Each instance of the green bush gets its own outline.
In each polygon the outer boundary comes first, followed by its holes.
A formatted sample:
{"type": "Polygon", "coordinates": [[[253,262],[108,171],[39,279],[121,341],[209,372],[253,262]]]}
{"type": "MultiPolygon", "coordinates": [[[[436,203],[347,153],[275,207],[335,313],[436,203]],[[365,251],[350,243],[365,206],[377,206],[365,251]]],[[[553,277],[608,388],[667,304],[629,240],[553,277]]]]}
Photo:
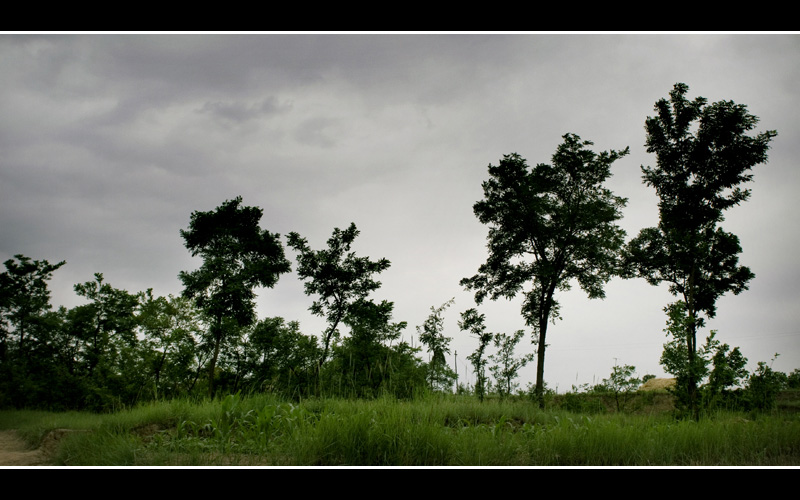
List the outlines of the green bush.
{"type": "Polygon", "coordinates": [[[788,379],[787,375],[781,372],[775,371],[765,362],[759,362],[756,370],[749,378],[746,390],[745,398],[751,410],[769,410],[775,408],[777,395],[782,389],[786,388],[788,379]]]}
{"type": "Polygon", "coordinates": [[[569,392],[564,395],[561,404],[562,409],[575,413],[598,414],[606,412],[606,408],[598,395],[592,394],[584,394],[569,392]]]}
{"type": "Polygon", "coordinates": [[[800,369],[796,369],[787,376],[787,387],[791,389],[800,389],[800,369]]]}

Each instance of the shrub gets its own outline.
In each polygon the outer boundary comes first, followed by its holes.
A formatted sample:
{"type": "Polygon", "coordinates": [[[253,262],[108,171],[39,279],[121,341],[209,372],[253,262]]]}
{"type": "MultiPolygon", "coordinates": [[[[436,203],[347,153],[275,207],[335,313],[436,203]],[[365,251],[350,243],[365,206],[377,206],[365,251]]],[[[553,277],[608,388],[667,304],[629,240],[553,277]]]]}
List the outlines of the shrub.
{"type": "Polygon", "coordinates": [[[755,410],[768,410],[774,408],[776,403],[777,394],[787,386],[788,378],[786,374],[774,370],[764,361],[758,362],[758,366],[755,372],[749,376],[745,397],[750,409],[755,410]]]}
{"type": "Polygon", "coordinates": [[[619,366],[615,365],[609,378],[603,380],[603,384],[611,394],[613,394],[616,405],[617,411],[621,411],[630,397],[638,388],[642,382],[640,379],[634,377],[635,371],[635,367],[630,365],[619,366]]]}
{"type": "Polygon", "coordinates": [[[787,387],[790,389],[800,389],[800,369],[796,369],[787,376],[787,387]]]}

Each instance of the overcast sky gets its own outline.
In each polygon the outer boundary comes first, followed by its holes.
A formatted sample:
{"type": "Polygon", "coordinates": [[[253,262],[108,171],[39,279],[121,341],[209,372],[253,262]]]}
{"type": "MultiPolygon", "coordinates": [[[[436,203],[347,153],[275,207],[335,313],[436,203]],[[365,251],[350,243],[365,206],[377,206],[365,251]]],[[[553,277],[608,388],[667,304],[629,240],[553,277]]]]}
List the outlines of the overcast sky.
{"type": "MultiPolygon", "coordinates": [[[[187,228],[192,211],[208,211],[241,194],[244,204],[263,208],[262,228],[283,235],[296,231],[321,250],[334,229],[356,224],[361,233],[354,246],[358,255],[389,259],[393,266],[379,276],[384,286],[372,297],[395,302],[395,321],[408,321],[405,337],[410,341],[433,307],[456,298],[446,315],[445,334],[452,337],[461,381],[475,381],[465,359],[478,343],[457,327],[460,312],[474,306],[473,295],[459,287],[459,279],[474,275],[485,260],[486,229],[472,214],[489,166],[514,151],[533,163],[548,163],[566,132],[594,142],[596,151],[629,147],[632,153],[613,164],[609,188],[629,200],[621,225],[631,239],[641,228],[658,225],[656,193],[642,183],[640,165],[655,165],[655,157],[645,152],[644,121],[678,81],[689,85],[689,96],[743,103],[761,120],[756,131],[777,130],[767,164],[755,167],[751,200],[727,213],[723,228],[740,236],[743,251],[739,260],[756,274],[747,292],[722,298],[708,329],[718,329],[718,340],[740,347],[751,368],[780,354],[772,367],[787,372],[800,367],[800,299],[798,206],[800,142],[800,34],[655,34],[0,34],[0,260],[20,254],[53,262],[68,261],[51,280],[54,304],[70,307],[82,303],[71,288],[101,272],[110,285],[136,293],[152,287],[156,295],[181,294],[179,271],[197,269],[178,231],[187,228]]],[[[606,286],[606,300],[589,300],[579,287],[560,295],[563,319],[549,328],[545,380],[562,393],[574,384],[599,383],[616,363],[635,365],[639,375],[667,376],[658,362],[666,336],[664,307],[673,300],[665,285],[653,287],[640,280],[615,279],[606,286]]],[[[274,289],[259,291],[258,317],[277,316],[299,321],[304,334],[319,334],[325,324],[307,311],[311,303],[295,273],[282,276],[274,289]]],[[[510,333],[525,327],[517,300],[481,305],[490,330],[510,333]]],[[[523,387],[536,379],[532,363],[519,381],[523,387]]],[[[529,336],[519,352],[532,352],[529,336]]],[[[294,269],[295,252],[286,248],[294,269]]]]}

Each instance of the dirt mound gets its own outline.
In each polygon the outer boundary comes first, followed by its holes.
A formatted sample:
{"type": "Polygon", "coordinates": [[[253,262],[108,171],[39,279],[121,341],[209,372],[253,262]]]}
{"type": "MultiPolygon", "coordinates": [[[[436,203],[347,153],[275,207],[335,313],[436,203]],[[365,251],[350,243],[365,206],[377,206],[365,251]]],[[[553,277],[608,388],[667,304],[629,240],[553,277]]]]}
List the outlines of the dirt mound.
{"type": "Polygon", "coordinates": [[[640,386],[639,390],[645,391],[664,390],[675,386],[676,382],[676,378],[653,378],[648,380],[640,386]]]}

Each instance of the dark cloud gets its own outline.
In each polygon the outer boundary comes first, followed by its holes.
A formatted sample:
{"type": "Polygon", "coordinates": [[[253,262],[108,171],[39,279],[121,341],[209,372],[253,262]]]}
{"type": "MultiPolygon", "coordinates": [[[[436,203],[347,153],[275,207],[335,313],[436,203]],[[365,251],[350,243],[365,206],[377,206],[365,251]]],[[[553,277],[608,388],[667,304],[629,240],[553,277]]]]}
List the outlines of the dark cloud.
{"type": "Polygon", "coordinates": [[[223,122],[236,124],[283,113],[291,110],[291,103],[279,103],[273,96],[260,102],[250,104],[239,102],[207,102],[197,111],[200,113],[209,114],[223,121],[223,122]]]}

